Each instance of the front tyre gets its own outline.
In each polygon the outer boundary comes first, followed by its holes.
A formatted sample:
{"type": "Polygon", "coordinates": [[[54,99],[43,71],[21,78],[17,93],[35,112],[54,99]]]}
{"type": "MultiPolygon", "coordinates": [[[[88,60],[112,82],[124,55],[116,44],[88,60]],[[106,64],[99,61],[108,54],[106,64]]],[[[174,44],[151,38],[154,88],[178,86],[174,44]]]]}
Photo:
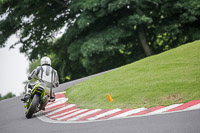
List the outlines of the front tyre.
{"type": "Polygon", "coordinates": [[[26,111],[26,118],[29,118],[27,119],[31,118],[36,109],[38,103],[40,99],[39,95],[35,94],[29,106],[26,111]]]}

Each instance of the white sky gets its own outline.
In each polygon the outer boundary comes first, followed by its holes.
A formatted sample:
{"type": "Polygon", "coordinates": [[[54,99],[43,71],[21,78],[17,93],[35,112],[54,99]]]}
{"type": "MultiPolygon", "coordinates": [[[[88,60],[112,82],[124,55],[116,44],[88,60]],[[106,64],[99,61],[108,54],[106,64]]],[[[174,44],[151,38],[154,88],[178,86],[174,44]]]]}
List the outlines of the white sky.
{"type": "Polygon", "coordinates": [[[29,62],[25,56],[25,55],[19,52],[19,46],[18,46],[14,49],[9,50],[9,46],[12,44],[17,41],[17,39],[15,35],[12,35],[8,40],[5,48],[0,48],[0,92],[1,96],[3,96],[7,94],[9,92],[11,92],[17,96],[21,95],[22,94],[24,90],[24,86],[26,86],[22,83],[27,80],[27,75],[28,77],[27,71],[29,62]]]}

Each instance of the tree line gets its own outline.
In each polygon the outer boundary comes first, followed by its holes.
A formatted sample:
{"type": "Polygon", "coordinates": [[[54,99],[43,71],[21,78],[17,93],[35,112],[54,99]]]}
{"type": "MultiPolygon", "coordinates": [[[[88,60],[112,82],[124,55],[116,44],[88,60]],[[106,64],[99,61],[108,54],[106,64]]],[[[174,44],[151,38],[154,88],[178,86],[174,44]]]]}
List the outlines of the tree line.
{"type": "Polygon", "coordinates": [[[16,96],[16,95],[11,93],[10,91],[9,94],[8,92],[5,96],[1,96],[1,93],[0,96],[0,101],[4,99],[6,99],[11,98],[16,96]]]}
{"type": "Polygon", "coordinates": [[[145,57],[160,53],[188,42],[200,39],[200,0],[194,0],[114,0],[48,0],[36,1],[30,0],[18,1],[2,0],[0,3],[0,13],[1,17],[0,22],[0,47],[4,47],[6,41],[12,34],[16,33],[20,39],[19,41],[11,46],[12,47],[20,43],[24,44],[20,48],[21,53],[25,53],[32,62],[37,61],[41,56],[46,55],[51,56],[53,67],[58,70],[61,82],[72,80],[127,64],[136,61],[145,57]],[[67,27],[63,35],[59,38],[54,39],[59,30],[64,27],[67,27]]]}

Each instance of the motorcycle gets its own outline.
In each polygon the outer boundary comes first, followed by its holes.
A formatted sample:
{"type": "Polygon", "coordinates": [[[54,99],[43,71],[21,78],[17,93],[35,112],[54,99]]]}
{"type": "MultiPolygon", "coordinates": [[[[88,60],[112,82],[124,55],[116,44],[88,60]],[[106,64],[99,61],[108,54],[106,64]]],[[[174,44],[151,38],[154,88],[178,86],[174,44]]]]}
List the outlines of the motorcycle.
{"type": "MultiPolygon", "coordinates": [[[[24,108],[26,108],[26,110],[25,114],[27,119],[31,118],[33,114],[39,112],[41,110],[45,109],[45,107],[48,102],[49,96],[45,93],[51,88],[49,88],[43,83],[39,82],[32,86],[28,83],[28,86],[32,89],[30,97],[27,101],[23,101],[25,102],[24,108]]],[[[22,101],[24,100],[22,99],[21,99],[22,101]]]]}

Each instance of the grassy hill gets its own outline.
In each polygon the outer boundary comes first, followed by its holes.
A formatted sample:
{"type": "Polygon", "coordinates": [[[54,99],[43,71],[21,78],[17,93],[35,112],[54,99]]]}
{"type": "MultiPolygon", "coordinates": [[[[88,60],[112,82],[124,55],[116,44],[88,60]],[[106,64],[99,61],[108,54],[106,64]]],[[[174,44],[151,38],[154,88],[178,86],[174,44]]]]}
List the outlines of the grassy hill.
{"type": "Polygon", "coordinates": [[[66,91],[66,95],[69,99],[68,103],[74,103],[83,108],[102,108],[106,109],[121,108],[133,108],[146,107],[148,108],[159,105],[167,106],[176,103],[182,103],[196,99],[200,99],[200,41],[196,41],[191,43],[186,44],[179,47],[162,53],[157,55],[151,56],[133,63],[119,68],[107,73],[103,75],[98,76],[71,87],[66,91]],[[109,93],[115,101],[109,103],[107,96],[105,96],[109,93]]]}

